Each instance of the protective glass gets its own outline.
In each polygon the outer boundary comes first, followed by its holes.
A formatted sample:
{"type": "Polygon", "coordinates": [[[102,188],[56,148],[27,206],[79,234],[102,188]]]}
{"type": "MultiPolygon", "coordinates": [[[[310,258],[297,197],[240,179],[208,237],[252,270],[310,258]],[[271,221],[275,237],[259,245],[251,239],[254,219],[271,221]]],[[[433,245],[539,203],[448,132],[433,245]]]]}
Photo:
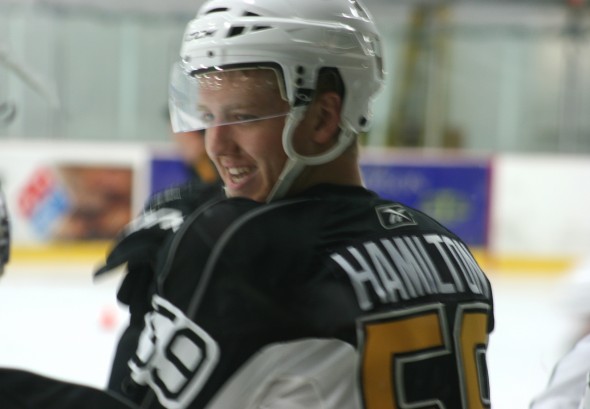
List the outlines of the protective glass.
{"type": "Polygon", "coordinates": [[[169,92],[169,104],[171,123],[174,132],[185,132],[197,130],[203,130],[213,127],[238,124],[245,124],[288,115],[290,111],[290,107],[286,97],[282,76],[277,69],[269,66],[245,66],[226,68],[216,68],[189,73],[179,64],[175,64],[171,71],[171,78],[169,92]]]}

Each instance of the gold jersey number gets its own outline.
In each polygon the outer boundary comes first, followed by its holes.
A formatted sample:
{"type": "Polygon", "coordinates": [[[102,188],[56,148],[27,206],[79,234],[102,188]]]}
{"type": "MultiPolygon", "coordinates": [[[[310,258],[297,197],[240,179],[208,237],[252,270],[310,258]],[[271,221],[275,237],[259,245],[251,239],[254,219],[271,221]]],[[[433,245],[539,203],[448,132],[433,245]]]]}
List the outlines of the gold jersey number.
{"type": "Polygon", "coordinates": [[[490,407],[489,387],[485,365],[485,357],[488,341],[488,321],[490,314],[490,306],[482,303],[466,303],[458,306],[452,323],[447,322],[444,304],[434,304],[408,309],[391,314],[375,316],[365,319],[361,323],[363,340],[361,348],[362,354],[361,379],[365,409],[393,409],[428,408],[449,409],[442,400],[424,391],[426,398],[420,401],[407,399],[404,371],[407,365],[444,356],[450,357],[457,372],[458,385],[462,409],[484,409],[490,407]]]}

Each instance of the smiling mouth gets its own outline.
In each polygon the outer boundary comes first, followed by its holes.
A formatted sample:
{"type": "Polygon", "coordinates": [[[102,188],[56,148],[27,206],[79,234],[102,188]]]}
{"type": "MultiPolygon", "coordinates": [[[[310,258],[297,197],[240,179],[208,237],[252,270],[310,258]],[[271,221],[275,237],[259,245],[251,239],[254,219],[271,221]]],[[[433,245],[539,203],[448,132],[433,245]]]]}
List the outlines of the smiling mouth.
{"type": "Polygon", "coordinates": [[[226,168],[228,174],[232,183],[237,184],[241,182],[247,177],[254,171],[254,168],[250,167],[233,167],[229,168],[226,168]]]}

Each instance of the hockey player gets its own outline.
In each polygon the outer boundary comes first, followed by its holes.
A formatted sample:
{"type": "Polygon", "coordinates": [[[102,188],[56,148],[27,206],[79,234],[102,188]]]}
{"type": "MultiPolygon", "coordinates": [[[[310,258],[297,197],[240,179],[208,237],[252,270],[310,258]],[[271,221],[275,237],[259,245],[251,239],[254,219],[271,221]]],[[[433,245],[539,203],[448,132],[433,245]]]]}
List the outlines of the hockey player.
{"type": "Polygon", "coordinates": [[[589,383],[590,367],[590,335],[586,335],[576,342],[573,348],[566,353],[557,363],[553,369],[551,376],[544,390],[536,396],[531,403],[528,409],[590,409],[590,387],[589,383]],[[585,407],[581,402],[585,402],[585,407]]]}
{"type": "Polygon", "coordinates": [[[2,190],[2,186],[0,184],[0,277],[4,271],[4,266],[8,263],[10,254],[10,227],[8,215],[8,211],[4,195],[2,190]]]}
{"type": "Polygon", "coordinates": [[[370,103],[384,81],[379,35],[369,13],[355,0],[207,0],[186,30],[179,63],[170,87],[172,121],[176,131],[205,129],[206,149],[223,180],[226,198],[206,203],[192,212],[166,241],[156,265],[156,284],[136,353],[128,362],[128,374],[119,391],[144,408],[351,408],[360,409],[413,407],[484,408],[491,407],[485,354],[493,322],[492,291],[489,282],[462,241],[431,218],[399,203],[383,200],[363,187],[358,161],[357,135],[370,125],[370,103]]]}
{"type": "MultiPolygon", "coordinates": [[[[381,199],[363,187],[358,161],[357,135],[370,125],[370,102],[384,81],[379,36],[372,19],[361,4],[353,0],[208,0],[187,27],[181,52],[182,61],[171,83],[171,111],[176,130],[205,129],[206,149],[221,176],[227,197],[201,204],[186,217],[153,218],[170,232],[155,248],[155,285],[142,332],[135,355],[129,360],[122,393],[140,408],[275,409],[298,408],[361,409],[415,407],[490,408],[485,352],[494,323],[491,285],[461,240],[430,217],[402,204],[381,199]]],[[[29,396],[44,388],[53,391],[48,382],[28,389],[29,396]]],[[[55,393],[53,402],[66,399],[67,393],[55,393]]],[[[55,408],[76,407],[63,403],[55,408]]]]}
{"type": "Polygon", "coordinates": [[[561,357],[552,370],[551,375],[546,386],[532,401],[529,409],[578,409],[583,396],[585,396],[586,407],[590,408],[590,389],[588,379],[590,372],[590,336],[589,325],[590,310],[588,302],[588,297],[590,277],[590,258],[586,258],[574,266],[565,278],[563,285],[564,293],[564,298],[571,314],[579,318],[581,323],[579,332],[575,335],[572,347],[561,357]]]}
{"type": "MultiPolygon", "coordinates": [[[[26,371],[7,368],[0,368],[0,409],[106,409],[133,409],[134,405],[123,398],[114,394],[86,386],[63,382],[26,371]]],[[[9,215],[4,195],[0,185],[0,276],[9,260],[11,241],[9,215]]]]}

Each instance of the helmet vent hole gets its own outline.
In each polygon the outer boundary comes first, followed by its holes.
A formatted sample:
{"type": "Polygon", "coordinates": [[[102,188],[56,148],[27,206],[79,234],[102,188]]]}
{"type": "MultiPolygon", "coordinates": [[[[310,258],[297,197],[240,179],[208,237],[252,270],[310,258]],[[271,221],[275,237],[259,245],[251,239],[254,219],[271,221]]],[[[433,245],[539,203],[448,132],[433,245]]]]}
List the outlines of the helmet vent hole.
{"type": "Polygon", "coordinates": [[[269,26],[254,26],[252,29],[252,31],[260,31],[268,29],[270,29],[273,27],[269,26]]]}
{"type": "Polygon", "coordinates": [[[232,26],[228,34],[228,37],[232,37],[240,35],[244,30],[245,28],[242,26],[232,26]]]}
{"type": "Polygon", "coordinates": [[[259,17],[260,15],[256,13],[250,12],[245,12],[244,15],[246,17],[259,17]]]}
{"type": "Polygon", "coordinates": [[[366,117],[365,118],[364,116],[359,119],[359,125],[363,127],[367,124],[368,121],[366,117]]]}
{"type": "Polygon", "coordinates": [[[210,14],[215,13],[228,11],[228,8],[217,8],[209,10],[206,14],[210,14]]]}
{"type": "Polygon", "coordinates": [[[216,54],[212,51],[207,51],[207,55],[208,57],[212,57],[216,54]]]}

